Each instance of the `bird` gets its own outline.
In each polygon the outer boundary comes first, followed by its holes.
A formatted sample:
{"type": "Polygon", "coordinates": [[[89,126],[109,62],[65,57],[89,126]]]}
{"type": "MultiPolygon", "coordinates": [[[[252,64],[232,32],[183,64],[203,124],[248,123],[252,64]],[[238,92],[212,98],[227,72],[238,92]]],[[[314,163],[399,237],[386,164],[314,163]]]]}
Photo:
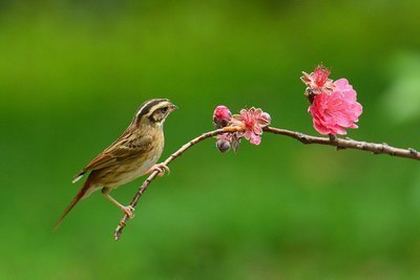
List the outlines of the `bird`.
{"type": "Polygon", "coordinates": [[[100,190],[106,199],[123,211],[129,218],[133,217],[134,208],[130,206],[125,206],[111,196],[110,192],[120,186],[132,181],[141,176],[157,171],[162,175],[170,169],[163,163],[156,164],[162,153],[164,146],[164,136],[163,125],[168,116],[178,108],[169,99],[163,98],[157,98],[146,101],[142,104],[137,111],[131,122],[119,138],[118,138],[108,147],[100,153],[83,168],[74,178],[72,182],[75,183],[81,179],[84,175],[88,175],[83,185],[71,202],[64,211],[55,224],[54,228],[57,229],[63,220],[79,201],[87,197],[95,191],[100,190]]]}

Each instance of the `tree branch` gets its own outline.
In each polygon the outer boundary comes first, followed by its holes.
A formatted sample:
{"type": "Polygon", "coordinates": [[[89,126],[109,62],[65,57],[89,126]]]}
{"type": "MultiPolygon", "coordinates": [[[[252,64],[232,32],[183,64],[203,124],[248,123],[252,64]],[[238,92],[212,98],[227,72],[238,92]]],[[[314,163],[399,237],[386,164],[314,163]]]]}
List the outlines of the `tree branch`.
{"type": "Polygon", "coordinates": [[[401,148],[393,147],[385,143],[373,143],[362,141],[357,141],[349,138],[327,137],[320,137],[307,135],[302,133],[288,130],[271,127],[265,127],[264,131],[276,134],[284,135],[295,139],[299,141],[304,144],[319,144],[324,145],[335,146],[338,150],[343,149],[354,149],[372,152],[372,153],[377,154],[386,154],[399,157],[415,159],[420,161],[420,153],[412,148],[403,149],[401,148]]]}
{"type": "MultiPolygon", "coordinates": [[[[282,135],[293,138],[304,144],[317,144],[337,147],[337,150],[344,149],[354,149],[371,152],[375,154],[386,154],[398,157],[420,160],[420,153],[412,148],[404,149],[391,146],[385,143],[373,143],[362,141],[358,141],[348,138],[338,138],[334,136],[324,137],[313,136],[294,131],[271,127],[266,127],[263,131],[270,133],[282,135]]],[[[230,133],[243,131],[240,127],[227,127],[215,130],[204,133],[185,144],[165,160],[163,164],[167,165],[177,158],[194,145],[206,139],[225,133],[230,133]]],[[[146,179],[140,187],[131,201],[130,205],[135,208],[143,194],[147,189],[152,181],[155,179],[159,172],[154,170],[146,179]]],[[[127,215],[124,215],[120,221],[114,232],[114,239],[119,240],[129,218],[127,215]]]]}

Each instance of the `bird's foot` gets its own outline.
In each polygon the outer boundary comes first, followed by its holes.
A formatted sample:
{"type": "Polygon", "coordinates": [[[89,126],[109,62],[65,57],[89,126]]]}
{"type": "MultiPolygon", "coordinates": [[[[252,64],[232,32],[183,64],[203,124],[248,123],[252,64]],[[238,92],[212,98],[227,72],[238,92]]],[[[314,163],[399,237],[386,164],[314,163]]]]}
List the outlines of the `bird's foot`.
{"type": "Polygon", "coordinates": [[[135,214],[134,215],[135,208],[130,205],[126,206],[122,206],[121,209],[130,219],[134,218],[135,214]]]}
{"type": "Polygon", "coordinates": [[[168,166],[164,163],[158,163],[160,164],[156,164],[149,169],[148,173],[152,173],[152,172],[156,171],[160,172],[158,174],[159,176],[163,176],[167,171],[168,175],[170,172],[170,170],[168,166]]]}

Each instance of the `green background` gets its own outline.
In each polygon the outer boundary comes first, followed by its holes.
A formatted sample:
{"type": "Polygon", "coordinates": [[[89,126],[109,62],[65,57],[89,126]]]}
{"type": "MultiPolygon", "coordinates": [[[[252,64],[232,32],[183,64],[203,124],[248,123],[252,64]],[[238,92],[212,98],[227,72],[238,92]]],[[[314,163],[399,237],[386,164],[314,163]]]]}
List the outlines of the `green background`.
{"type": "MultiPolygon", "coordinates": [[[[348,150],[337,152],[331,147],[307,146],[285,137],[265,134],[259,147],[243,142],[238,153],[220,154],[211,139],[193,148],[171,165],[172,173],[153,182],[119,242],[112,240],[113,230],[122,214],[98,193],[78,205],[55,233],[52,225],[81,185],[71,185],[71,177],[93,157],[114,140],[130,121],[139,104],[148,98],[167,97],[181,108],[166,121],[165,157],[191,138],[212,128],[211,115],[215,105],[225,104],[235,111],[247,106],[258,106],[271,114],[274,126],[315,134],[303,95],[304,87],[299,78],[301,71],[310,71],[321,61],[332,69],[332,78],[347,77],[356,89],[364,110],[357,130],[350,131],[349,136],[356,139],[385,142],[398,146],[420,148],[420,40],[419,1],[173,1],[8,1],[0,3],[0,279],[220,279],[420,279],[420,169],[417,161],[348,150]]],[[[128,203],[141,181],[136,180],[113,193],[122,202],[128,203]]]]}

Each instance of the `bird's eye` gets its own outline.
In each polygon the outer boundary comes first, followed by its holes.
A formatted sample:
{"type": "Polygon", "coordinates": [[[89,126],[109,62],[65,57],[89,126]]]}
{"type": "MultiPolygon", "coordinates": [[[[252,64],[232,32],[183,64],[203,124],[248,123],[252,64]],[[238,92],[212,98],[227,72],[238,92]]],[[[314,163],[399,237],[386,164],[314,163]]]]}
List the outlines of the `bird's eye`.
{"type": "Polygon", "coordinates": [[[165,107],[160,110],[164,113],[168,110],[168,107],[165,107]]]}

